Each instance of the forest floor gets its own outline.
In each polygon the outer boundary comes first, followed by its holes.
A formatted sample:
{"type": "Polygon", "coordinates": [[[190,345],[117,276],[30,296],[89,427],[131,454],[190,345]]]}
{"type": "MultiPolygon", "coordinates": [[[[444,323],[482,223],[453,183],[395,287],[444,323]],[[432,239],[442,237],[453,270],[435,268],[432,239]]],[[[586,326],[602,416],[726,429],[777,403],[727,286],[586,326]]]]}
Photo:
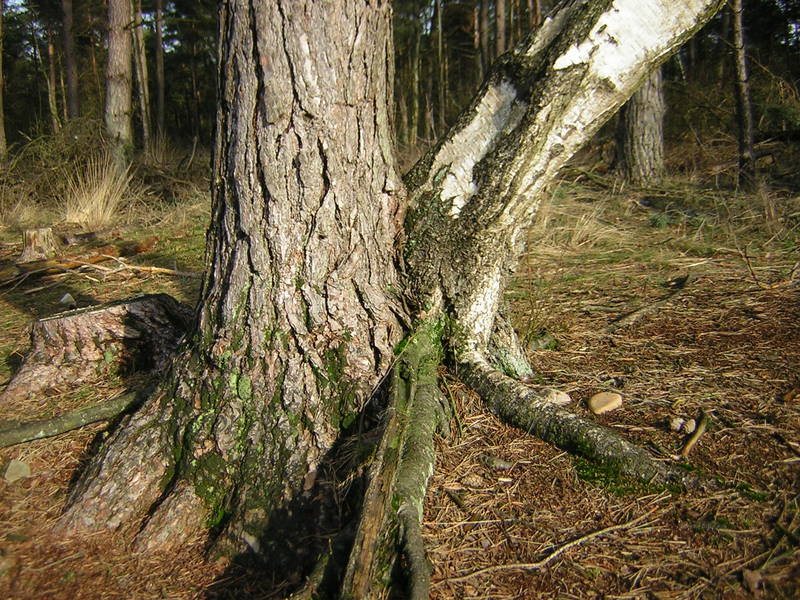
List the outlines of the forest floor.
{"type": "MultiPolygon", "coordinates": [[[[576,172],[556,189],[551,203],[532,232],[529,249],[508,292],[516,328],[529,347],[538,382],[571,393],[573,411],[600,422],[714,485],[685,491],[633,485],[499,422],[451,374],[443,373],[443,384],[459,411],[452,439],[440,442],[437,466],[427,499],[424,525],[436,599],[485,598],[800,598],[800,284],[800,199],[794,191],[751,197],[681,185],[643,191],[615,190],[612,181],[576,172]],[[671,418],[699,420],[704,413],[708,427],[684,459],[680,455],[689,435],[669,429],[671,418]],[[597,417],[586,409],[586,399],[603,390],[622,394],[623,408],[597,417]],[[640,310],[638,317],[614,324],[616,319],[640,310]]],[[[20,599],[268,598],[271,585],[246,571],[231,571],[224,562],[205,563],[199,540],[178,556],[138,556],[125,551],[124,538],[56,539],[48,531],[64,503],[70,481],[108,425],[96,424],[52,438],[0,449],[0,470],[13,459],[29,465],[32,475],[10,482],[0,478],[0,597],[20,599]]],[[[127,265],[159,267],[185,275],[134,270],[117,261],[43,278],[29,277],[0,289],[0,385],[9,378],[26,351],[30,321],[62,311],[61,299],[68,292],[80,307],[148,292],[165,292],[191,304],[197,297],[199,280],[184,274],[201,272],[207,209],[196,207],[148,229],[109,231],[104,237],[157,238],[154,248],[127,260],[127,265]]],[[[107,378],[94,385],[0,406],[0,421],[44,419],[112,396],[135,382],[107,378]]],[[[10,232],[0,232],[0,270],[20,253],[20,245],[10,232]]]]}

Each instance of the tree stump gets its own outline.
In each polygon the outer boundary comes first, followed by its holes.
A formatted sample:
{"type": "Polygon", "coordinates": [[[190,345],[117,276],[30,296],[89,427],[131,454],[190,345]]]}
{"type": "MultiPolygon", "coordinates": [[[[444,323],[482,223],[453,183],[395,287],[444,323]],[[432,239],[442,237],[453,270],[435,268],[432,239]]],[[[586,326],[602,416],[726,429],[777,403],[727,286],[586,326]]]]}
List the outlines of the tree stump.
{"type": "Polygon", "coordinates": [[[23,249],[21,254],[16,260],[17,263],[24,263],[48,259],[56,254],[59,248],[59,244],[50,227],[27,229],[23,231],[23,249]]]}
{"type": "Polygon", "coordinates": [[[75,387],[111,372],[127,375],[137,372],[161,373],[169,363],[178,344],[192,321],[193,309],[165,294],[143,296],[102,305],[65,312],[35,322],[31,329],[31,348],[20,368],[0,395],[0,402],[11,402],[29,397],[49,389],[62,386],[75,387]]]}

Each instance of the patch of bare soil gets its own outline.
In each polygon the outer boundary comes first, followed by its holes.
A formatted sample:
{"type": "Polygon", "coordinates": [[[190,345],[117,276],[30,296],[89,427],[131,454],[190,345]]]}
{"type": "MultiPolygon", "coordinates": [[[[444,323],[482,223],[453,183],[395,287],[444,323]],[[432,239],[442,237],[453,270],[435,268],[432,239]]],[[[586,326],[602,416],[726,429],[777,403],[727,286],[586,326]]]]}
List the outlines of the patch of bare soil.
{"type": "MultiPolygon", "coordinates": [[[[705,198],[689,208],[665,201],[658,205],[573,186],[560,193],[534,239],[509,293],[514,320],[530,351],[540,382],[571,393],[575,412],[600,422],[648,448],[655,455],[696,475],[704,484],[686,490],[637,485],[575,459],[485,414],[480,401],[447,375],[443,381],[460,414],[451,439],[440,443],[437,468],[427,498],[424,527],[429,557],[434,567],[434,599],[489,598],[800,598],[800,288],[790,285],[798,257],[798,235],[791,223],[776,233],[762,231],[749,211],[731,217],[722,197],[705,198]],[[669,429],[672,417],[699,420],[705,413],[708,427],[684,459],[680,455],[690,435],[669,429]],[[584,407],[587,399],[600,390],[622,393],[623,408],[595,417],[584,407]],[[641,317],[609,329],[615,319],[641,309],[641,317]]],[[[29,464],[33,476],[10,483],[0,479],[0,597],[18,599],[135,599],[268,598],[278,582],[259,581],[254,571],[205,560],[199,539],[179,555],[147,556],[130,553],[125,533],[73,540],[54,538],[49,531],[65,500],[71,478],[108,427],[100,424],[64,435],[0,450],[0,468],[13,458],[29,464]]],[[[166,291],[188,299],[195,289],[166,275],[122,270],[107,275],[87,272],[60,279],[62,285],[25,295],[25,284],[0,296],[0,357],[10,364],[26,346],[25,328],[31,317],[54,313],[65,288],[102,302],[142,291],[166,291]]],[[[112,381],[0,409],[0,420],[44,418],[115,395],[132,382],[112,381]]],[[[151,263],[175,270],[174,254],[189,262],[194,245],[160,248],[151,263]]],[[[11,257],[18,249],[6,245],[1,252],[11,257]]],[[[202,252],[202,225],[196,250],[202,252]]],[[[0,381],[14,365],[6,364],[0,381]]]]}

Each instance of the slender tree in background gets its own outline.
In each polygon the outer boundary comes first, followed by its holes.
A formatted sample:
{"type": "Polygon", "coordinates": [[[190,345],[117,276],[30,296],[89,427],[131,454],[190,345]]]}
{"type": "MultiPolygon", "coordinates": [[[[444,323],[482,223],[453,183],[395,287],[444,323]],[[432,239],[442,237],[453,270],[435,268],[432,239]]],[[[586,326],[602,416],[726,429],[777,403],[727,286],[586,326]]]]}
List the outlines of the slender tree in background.
{"type": "Polygon", "coordinates": [[[154,55],[156,79],[156,132],[160,139],[165,135],[165,83],[164,60],[163,21],[163,0],[155,0],[154,25],[154,38],[155,50],[154,55]]]}
{"type": "Polygon", "coordinates": [[[144,28],[142,14],[141,0],[131,0],[131,28],[134,70],[137,94],[139,101],[140,122],[142,129],[142,144],[145,149],[150,149],[151,131],[151,109],[146,51],[144,40],[144,28]]]}
{"type": "Polygon", "coordinates": [[[46,34],[47,66],[42,61],[42,67],[47,84],[49,115],[50,113],[52,132],[58,132],[61,127],[61,121],[59,115],[57,90],[56,45],[54,41],[54,34],[50,25],[46,24],[46,34]]]}
{"type": "Polygon", "coordinates": [[[496,35],[495,39],[496,45],[495,57],[502,55],[505,51],[507,47],[507,41],[506,4],[506,0],[495,0],[495,21],[496,35]]]}
{"type": "Polygon", "coordinates": [[[73,4],[72,0],[62,0],[61,4],[62,8],[63,30],[63,56],[64,68],[66,79],[66,101],[67,119],[77,118],[80,114],[77,59],[75,54],[75,50],[73,26],[73,4]]]}
{"type": "Polygon", "coordinates": [[[732,22],[735,75],[735,91],[737,112],[739,159],[739,185],[751,187],[756,183],[756,171],[754,147],[754,126],[751,102],[746,47],[743,22],[743,0],[731,0],[730,6],[732,22]]]}
{"type": "Polygon", "coordinates": [[[7,153],[7,142],[5,130],[4,92],[5,84],[5,80],[3,74],[3,51],[4,45],[3,30],[4,8],[4,0],[0,0],[0,161],[5,160],[7,153]]]}
{"type": "MultiPolygon", "coordinates": [[[[139,549],[174,548],[204,529],[223,547],[252,550],[278,561],[290,559],[287,542],[303,528],[325,523],[324,499],[332,495],[324,461],[370,406],[387,417],[344,581],[343,597],[367,598],[387,557],[376,549],[390,524],[401,522],[404,548],[418,547],[420,510],[433,460],[433,431],[443,408],[436,387],[437,366],[443,355],[500,416],[560,446],[612,464],[622,472],[650,481],[667,479],[666,467],[608,431],[549,402],[563,394],[524,386],[496,368],[499,360],[515,375],[530,369],[525,360],[505,360],[519,345],[497,317],[507,278],[523,248],[526,231],[547,188],[563,165],[632,94],[636,85],[718,9],[720,0],[641,0],[637,3],[573,0],[561,3],[558,18],[494,69],[455,127],[407,176],[407,191],[395,172],[390,127],[391,7],[382,2],[229,0],[220,4],[220,96],[214,157],[212,222],[208,237],[208,266],[194,333],[159,390],[111,436],[74,489],[60,527],[72,532],[137,524],[139,549]],[[376,393],[388,374],[388,395],[376,393]]],[[[308,561],[329,546],[295,545],[308,561]]],[[[414,597],[426,597],[424,577],[413,577],[414,597]]]]}
{"type": "Polygon", "coordinates": [[[119,166],[127,165],[133,148],[132,123],[132,59],[131,55],[132,37],[130,31],[131,11],[130,0],[108,0],[108,54],[106,70],[105,127],[111,141],[113,158],[119,166]]]}
{"type": "Polygon", "coordinates": [[[617,129],[616,148],[616,168],[625,180],[636,185],[643,185],[656,182],[664,176],[664,134],[663,130],[665,107],[662,72],[659,67],[644,82],[642,86],[620,110],[617,129]]]}

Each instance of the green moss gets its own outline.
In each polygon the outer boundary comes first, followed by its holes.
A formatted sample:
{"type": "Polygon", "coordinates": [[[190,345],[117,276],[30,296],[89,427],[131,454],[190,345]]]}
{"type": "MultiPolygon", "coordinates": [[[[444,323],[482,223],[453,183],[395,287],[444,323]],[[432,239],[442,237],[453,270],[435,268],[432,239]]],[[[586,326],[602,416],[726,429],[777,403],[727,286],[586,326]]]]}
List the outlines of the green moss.
{"type": "Polygon", "coordinates": [[[616,496],[627,496],[648,491],[646,486],[621,474],[619,468],[613,464],[602,464],[577,457],[573,457],[573,462],[578,478],[598,486],[616,496]]]}

